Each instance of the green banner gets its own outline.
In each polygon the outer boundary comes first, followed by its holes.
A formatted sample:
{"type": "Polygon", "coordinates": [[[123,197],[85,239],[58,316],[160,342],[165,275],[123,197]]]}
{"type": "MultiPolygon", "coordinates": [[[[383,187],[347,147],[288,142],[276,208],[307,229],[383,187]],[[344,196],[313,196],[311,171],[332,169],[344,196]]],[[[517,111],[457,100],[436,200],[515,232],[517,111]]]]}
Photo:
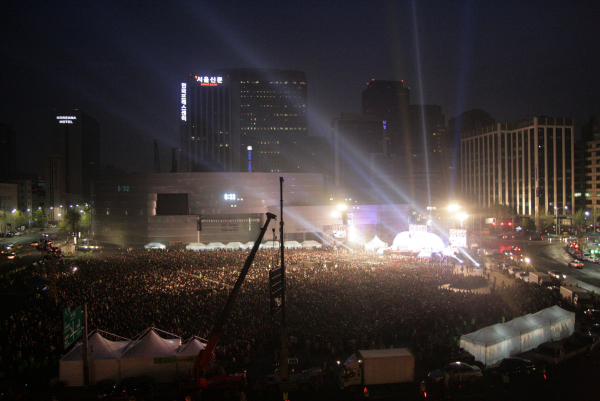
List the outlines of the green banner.
{"type": "Polygon", "coordinates": [[[66,349],[78,339],[82,334],[82,307],[80,306],[72,311],[70,306],[63,310],[63,335],[64,349],[66,349]]]}

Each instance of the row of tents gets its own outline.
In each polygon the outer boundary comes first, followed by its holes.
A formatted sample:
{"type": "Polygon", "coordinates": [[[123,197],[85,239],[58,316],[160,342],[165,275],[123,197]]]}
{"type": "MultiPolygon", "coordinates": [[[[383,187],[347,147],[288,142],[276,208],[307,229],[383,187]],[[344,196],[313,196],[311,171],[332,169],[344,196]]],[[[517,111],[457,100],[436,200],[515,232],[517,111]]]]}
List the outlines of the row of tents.
{"type": "Polygon", "coordinates": [[[567,311],[555,305],[533,314],[524,315],[502,324],[497,324],[489,326],[468,334],[462,335],[460,341],[460,346],[474,356],[476,360],[488,365],[495,363],[506,357],[514,356],[537,348],[540,344],[550,341],[556,341],[564,339],[574,334],[575,320],[575,313],[567,311]]]}
{"type": "MultiPolygon", "coordinates": [[[[255,243],[254,241],[250,241],[244,244],[240,242],[231,242],[227,244],[224,244],[220,242],[212,242],[207,244],[199,243],[191,243],[185,247],[188,250],[195,251],[222,250],[240,250],[251,249],[255,243]]],[[[297,249],[308,248],[313,249],[322,247],[322,245],[316,241],[311,240],[300,243],[295,241],[284,241],[284,249],[297,249]]],[[[280,248],[280,242],[276,241],[268,241],[260,244],[259,249],[276,249],[280,248]]]]}
{"type": "MultiPolygon", "coordinates": [[[[89,381],[91,385],[102,383],[116,383],[128,377],[147,376],[153,377],[157,382],[170,382],[181,376],[193,376],[194,362],[199,352],[205,348],[206,341],[195,336],[182,343],[181,337],[153,328],[149,328],[131,340],[108,333],[96,331],[89,336],[87,347],[89,370],[89,381]],[[117,339],[111,341],[107,337],[117,339]]],[[[59,361],[59,380],[67,386],[83,386],[83,343],[79,342],[59,361]]]]}

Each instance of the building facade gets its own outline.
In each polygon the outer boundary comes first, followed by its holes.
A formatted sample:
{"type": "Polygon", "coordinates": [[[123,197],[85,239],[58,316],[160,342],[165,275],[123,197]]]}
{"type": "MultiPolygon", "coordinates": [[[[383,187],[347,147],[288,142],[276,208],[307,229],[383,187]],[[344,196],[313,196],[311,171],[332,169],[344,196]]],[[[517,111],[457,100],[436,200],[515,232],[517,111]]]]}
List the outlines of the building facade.
{"type": "Polygon", "coordinates": [[[307,85],[305,73],[298,71],[266,69],[224,69],[200,76],[190,75],[187,81],[181,84],[181,172],[292,172],[305,171],[306,158],[302,156],[302,146],[308,146],[305,139],[308,135],[307,108],[307,85]]]}
{"type": "Polygon", "coordinates": [[[91,183],[96,178],[100,163],[99,142],[100,131],[98,121],[81,110],[72,109],[54,110],[52,129],[52,152],[46,159],[46,176],[49,189],[46,193],[48,206],[55,208],[63,204],[90,202],[91,196],[91,183]]]}
{"type": "MultiPolygon", "coordinates": [[[[157,174],[132,174],[109,177],[94,183],[92,209],[92,229],[94,238],[100,243],[112,243],[133,246],[141,246],[150,242],[181,242],[185,244],[197,242],[242,242],[255,241],[268,211],[279,216],[281,196],[284,203],[284,240],[316,240],[327,243],[331,240],[334,230],[344,223],[335,204],[325,199],[323,180],[321,174],[273,173],[161,173],[157,174]],[[283,195],[280,194],[280,177],[283,177],[283,195]]],[[[348,225],[353,225],[371,235],[378,234],[382,237],[392,237],[391,229],[395,230],[392,235],[407,228],[411,205],[387,205],[377,206],[349,205],[347,215],[348,225]]],[[[270,229],[264,240],[273,240],[270,229]]]]}
{"type": "Polygon", "coordinates": [[[15,178],[16,172],[16,139],[14,127],[0,123],[0,182],[8,182],[15,178]]]}
{"type": "Polygon", "coordinates": [[[495,204],[510,205],[517,215],[536,217],[545,213],[561,216],[571,216],[573,212],[575,185],[574,152],[574,129],[573,120],[569,118],[534,117],[511,124],[497,124],[461,134],[461,181],[464,200],[481,207],[489,207],[495,204]]]}

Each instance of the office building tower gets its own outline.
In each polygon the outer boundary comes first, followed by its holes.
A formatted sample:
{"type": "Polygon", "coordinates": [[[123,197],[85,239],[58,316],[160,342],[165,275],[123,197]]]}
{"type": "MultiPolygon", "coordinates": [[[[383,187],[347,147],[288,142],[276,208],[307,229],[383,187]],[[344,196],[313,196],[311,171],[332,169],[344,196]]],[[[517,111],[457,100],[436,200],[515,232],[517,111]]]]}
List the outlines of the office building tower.
{"type": "Polygon", "coordinates": [[[341,117],[332,120],[332,134],[335,152],[334,157],[334,186],[341,200],[351,199],[360,203],[366,203],[379,200],[379,188],[374,187],[374,183],[381,172],[377,169],[379,165],[372,163],[372,157],[376,160],[384,158],[385,134],[385,126],[383,122],[375,117],[369,116],[363,116],[351,113],[342,113],[341,117]]]}
{"type": "Polygon", "coordinates": [[[0,123],[0,182],[8,182],[15,178],[16,168],[16,150],[15,133],[14,128],[8,125],[0,123]]]}
{"type": "Polygon", "coordinates": [[[462,191],[464,199],[479,207],[489,207],[495,204],[509,205],[517,215],[535,218],[537,222],[540,215],[548,214],[560,216],[571,216],[573,212],[573,199],[575,190],[574,163],[574,129],[573,120],[569,118],[533,117],[511,124],[497,124],[461,133],[461,169],[462,191]]]}
{"type": "Polygon", "coordinates": [[[48,206],[55,207],[65,204],[90,202],[91,193],[91,183],[96,177],[100,162],[99,147],[99,125],[97,121],[83,111],[74,109],[54,110],[52,129],[52,152],[46,160],[46,180],[49,187],[46,193],[48,206]]]}
{"type": "Polygon", "coordinates": [[[307,91],[306,78],[304,72],[266,69],[225,69],[202,75],[189,75],[187,82],[181,83],[181,171],[297,172],[304,169],[305,158],[300,156],[308,133],[307,112],[307,91]]]}

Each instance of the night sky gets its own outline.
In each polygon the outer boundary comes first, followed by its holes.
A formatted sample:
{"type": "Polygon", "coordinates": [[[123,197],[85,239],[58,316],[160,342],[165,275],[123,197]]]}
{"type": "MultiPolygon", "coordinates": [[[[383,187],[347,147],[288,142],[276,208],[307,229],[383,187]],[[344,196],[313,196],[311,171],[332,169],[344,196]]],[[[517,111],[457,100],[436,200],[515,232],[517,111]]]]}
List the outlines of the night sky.
{"type": "Polygon", "coordinates": [[[202,74],[221,68],[273,68],[305,71],[308,79],[310,135],[328,134],[331,120],[342,112],[361,112],[361,93],[369,80],[402,80],[411,90],[411,104],[440,104],[447,120],[464,111],[481,107],[501,122],[514,122],[521,118],[539,115],[575,118],[577,126],[587,122],[591,115],[600,113],[600,1],[457,1],[445,0],[385,1],[145,1],[73,1],[49,2],[22,0],[0,1],[0,121],[17,129],[18,168],[27,172],[43,172],[43,157],[51,142],[52,109],[79,108],[98,120],[101,127],[101,161],[131,172],[153,172],[153,140],[158,139],[163,172],[170,166],[170,146],[177,146],[179,119],[179,85],[189,73],[202,74]]]}

